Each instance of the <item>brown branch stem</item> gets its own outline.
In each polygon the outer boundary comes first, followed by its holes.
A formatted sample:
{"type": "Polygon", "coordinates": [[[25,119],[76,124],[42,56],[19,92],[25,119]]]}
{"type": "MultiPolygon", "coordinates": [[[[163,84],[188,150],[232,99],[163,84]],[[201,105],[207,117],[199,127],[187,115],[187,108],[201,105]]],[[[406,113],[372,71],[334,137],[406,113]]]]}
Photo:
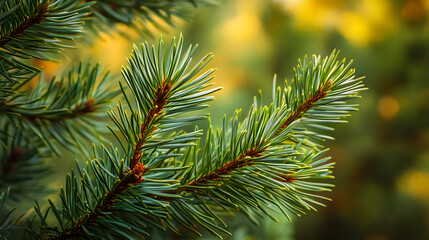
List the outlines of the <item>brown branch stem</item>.
{"type": "Polygon", "coordinates": [[[307,110],[308,111],[313,105],[313,104],[324,98],[327,94],[327,90],[332,86],[332,81],[330,80],[328,81],[327,81],[325,85],[320,86],[315,95],[314,96],[310,95],[308,99],[303,103],[298,106],[298,107],[286,120],[276,134],[277,134],[287,127],[294,121],[301,118],[307,110]]]}
{"type": "Polygon", "coordinates": [[[146,140],[148,135],[152,133],[155,129],[155,126],[151,125],[152,120],[154,119],[156,115],[159,115],[165,106],[167,102],[167,95],[171,88],[171,83],[166,83],[166,81],[164,78],[162,85],[157,88],[156,97],[153,101],[153,106],[150,110],[146,118],[145,122],[141,125],[141,129],[138,141],[134,147],[133,155],[131,156],[130,166],[131,170],[141,159],[142,155],[142,148],[146,140]]]}

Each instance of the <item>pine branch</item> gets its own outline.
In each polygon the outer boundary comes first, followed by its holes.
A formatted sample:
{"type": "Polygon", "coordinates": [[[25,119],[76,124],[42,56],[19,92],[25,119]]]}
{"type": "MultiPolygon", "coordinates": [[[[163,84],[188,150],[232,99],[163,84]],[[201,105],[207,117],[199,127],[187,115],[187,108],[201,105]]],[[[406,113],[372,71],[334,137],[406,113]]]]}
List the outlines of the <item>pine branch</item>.
{"type": "Polygon", "coordinates": [[[149,113],[145,121],[141,126],[141,131],[139,139],[134,147],[133,153],[130,162],[129,170],[130,174],[126,174],[117,186],[115,187],[106,195],[102,205],[98,206],[94,211],[90,213],[86,219],[80,218],[77,222],[77,227],[72,230],[70,229],[63,232],[57,239],[72,239],[76,237],[80,237],[85,236],[84,227],[87,227],[97,221],[97,218],[102,216],[105,212],[110,212],[115,200],[115,198],[125,192],[130,186],[143,182],[144,178],[141,176],[150,169],[146,167],[140,162],[142,157],[142,149],[146,139],[142,137],[150,134],[155,130],[155,126],[150,126],[150,123],[155,116],[161,113],[167,101],[166,96],[172,85],[166,84],[164,80],[162,85],[158,87],[157,96],[153,101],[154,107],[150,109],[149,113]]]}
{"type": "MultiPolygon", "coordinates": [[[[243,167],[251,165],[255,158],[261,157],[266,149],[260,149],[260,145],[248,150],[243,154],[236,159],[230,162],[225,163],[222,167],[219,168],[214,171],[210,172],[203,176],[198,179],[191,181],[187,186],[195,186],[207,184],[206,183],[220,180],[221,176],[228,175],[233,171],[243,167]]],[[[333,84],[329,80],[326,85],[319,88],[316,92],[315,96],[311,96],[302,103],[284,122],[273,137],[274,137],[289,126],[293,122],[302,118],[306,111],[310,109],[313,104],[327,96],[327,92],[331,84],[333,84]]],[[[282,181],[290,182],[296,180],[290,176],[286,176],[284,175],[281,177],[282,181]]],[[[181,189],[177,189],[174,193],[179,193],[187,188],[183,188],[181,189]]]]}
{"type": "MultiPolygon", "coordinates": [[[[171,175],[181,167],[170,167],[166,172],[163,167],[165,160],[174,157],[180,156],[181,148],[194,145],[194,141],[202,134],[199,130],[189,133],[172,133],[169,140],[158,141],[161,132],[166,132],[203,117],[181,118],[174,118],[180,114],[205,107],[204,103],[213,99],[208,95],[219,89],[203,90],[212,84],[206,84],[211,78],[212,69],[201,75],[197,76],[198,72],[204,67],[210,58],[205,56],[192,70],[186,72],[195,48],[189,47],[182,57],[183,40],[181,36],[177,44],[173,41],[167,56],[164,51],[164,44],[161,38],[158,47],[158,52],[153,46],[151,50],[147,43],[135,48],[132,56],[129,61],[130,69],[124,69],[123,74],[134,96],[135,103],[129,100],[123,87],[124,96],[131,110],[137,105],[137,111],[131,111],[131,116],[127,116],[120,103],[117,113],[112,110],[110,114],[115,123],[128,142],[128,150],[125,155],[125,160],[114,150],[102,149],[103,158],[96,149],[93,157],[87,168],[92,170],[95,181],[91,179],[85,168],[80,174],[82,184],[79,188],[73,172],[67,179],[66,189],[60,192],[63,208],[60,212],[54,205],[51,201],[51,208],[60,224],[61,230],[46,226],[39,233],[33,232],[38,236],[53,239],[68,239],[81,236],[101,237],[105,236],[102,226],[114,227],[111,234],[129,238],[130,236],[121,229],[122,222],[131,215],[140,221],[126,224],[136,224],[136,228],[141,229],[137,236],[148,234],[142,229],[149,224],[156,228],[160,218],[168,217],[164,204],[160,201],[154,199],[150,200],[152,195],[174,197],[167,193],[179,183],[171,175]],[[141,91],[146,88],[153,89],[154,92],[141,91]],[[142,212],[151,212],[156,214],[149,216],[142,212]],[[152,173],[142,176],[150,169],[152,173]]],[[[43,223],[46,217],[39,213],[40,217],[43,223]]],[[[42,212],[36,207],[36,212],[42,212]]]]}
{"type": "Polygon", "coordinates": [[[143,182],[145,180],[142,176],[148,169],[144,167],[142,163],[137,163],[132,169],[130,173],[125,176],[111,191],[106,194],[102,200],[102,204],[98,205],[94,210],[83,217],[80,217],[76,222],[74,228],[70,228],[66,229],[58,236],[50,239],[56,239],[60,240],[69,239],[74,239],[78,238],[85,237],[86,233],[85,229],[89,228],[93,225],[100,219],[97,218],[103,217],[103,215],[112,211],[111,207],[115,204],[115,199],[122,194],[129,188],[133,185],[143,182]]]}
{"type": "Polygon", "coordinates": [[[63,77],[58,80],[53,79],[48,83],[42,82],[42,76],[40,78],[38,86],[30,91],[17,92],[0,102],[0,115],[7,116],[0,120],[2,124],[18,126],[26,137],[37,136],[39,140],[59,154],[56,144],[59,144],[69,149],[73,150],[77,147],[81,149],[86,149],[78,144],[85,142],[84,138],[95,140],[94,136],[98,135],[97,133],[105,129],[97,126],[97,120],[104,119],[105,104],[109,103],[119,94],[119,90],[111,90],[112,80],[108,73],[101,75],[101,65],[97,65],[93,66],[80,64],[78,68],[70,70],[66,75],[67,78],[63,77]]]}
{"type": "Polygon", "coordinates": [[[158,87],[155,98],[153,100],[153,107],[150,109],[145,121],[141,126],[141,132],[138,140],[134,147],[134,149],[130,161],[129,174],[127,174],[121,179],[119,184],[106,194],[101,205],[97,206],[93,211],[88,214],[86,218],[81,217],[76,223],[77,226],[73,229],[66,229],[57,239],[72,239],[85,236],[84,228],[87,228],[95,222],[105,213],[111,211],[111,207],[114,203],[115,198],[125,192],[130,186],[140,183],[144,181],[143,174],[150,169],[146,167],[140,162],[142,157],[142,147],[144,146],[146,138],[143,136],[147,136],[155,130],[155,126],[150,125],[151,122],[156,115],[160,115],[167,101],[167,96],[168,92],[171,88],[171,83],[167,83],[163,79],[162,85],[158,87]]]}
{"type": "Polygon", "coordinates": [[[60,1],[38,0],[5,0],[0,3],[0,20],[2,27],[0,30],[0,68],[1,76],[5,79],[0,79],[1,83],[8,81],[12,84],[18,84],[23,78],[24,81],[40,70],[27,64],[24,59],[35,58],[49,60],[55,59],[54,55],[60,51],[65,47],[71,47],[64,44],[66,40],[74,40],[82,30],[83,22],[84,17],[89,13],[89,4],[82,4],[78,1],[64,0],[60,1]]]}
{"type": "Polygon", "coordinates": [[[35,25],[39,24],[45,19],[46,15],[48,12],[49,2],[45,1],[47,2],[39,2],[34,9],[34,11],[30,13],[30,15],[24,17],[24,21],[23,21],[16,26],[10,33],[0,36],[0,47],[3,47],[11,41],[22,36],[25,32],[25,31],[29,29],[35,25]]]}
{"type": "MultiPolygon", "coordinates": [[[[310,141],[314,139],[330,139],[318,132],[307,131],[309,127],[325,130],[331,129],[320,124],[340,122],[339,118],[347,116],[348,111],[356,109],[343,101],[358,97],[358,92],[365,89],[358,79],[354,78],[354,69],[350,69],[350,64],[336,61],[337,54],[335,51],[330,57],[323,60],[315,56],[310,63],[306,58],[298,67],[291,86],[282,91],[275,88],[273,102],[270,107],[262,106],[261,101],[256,99],[254,104],[243,124],[238,121],[239,110],[228,125],[224,119],[223,128],[214,133],[210,126],[201,157],[195,155],[187,158],[183,157],[182,162],[194,163],[191,169],[179,176],[183,185],[168,193],[181,195],[186,199],[200,199],[201,214],[212,216],[206,204],[210,203],[222,208],[239,209],[253,221],[257,221],[252,215],[261,211],[269,216],[270,205],[276,206],[289,218],[288,212],[298,215],[304,214],[306,209],[316,209],[310,204],[324,205],[313,199],[326,199],[310,192],[328,191],[332,186],[319,181],[326,178],[331,178],[332,163],[326,163],[329,158],[319,158],[325,151],[317,144],[310,141]],[[318,125],[313,124],[316,118],[318,125]]],[[[186,216],[173,215],[172,219],[177,219],[177,224],[192,228],[192,223],[188,221],[178,220],[186,216]]],[[[201,224],[207,229],[215,234],[215,222],[201,224]]],[[[169,202],[180,201],[175,198],[161,200],[169,202]]],[[[194,214],[185,214],[190,218],[196,218],[194,214]]]]}
{"type": "MultiPolygon", "coordinates": [[[[219,168],[215,170],[210,172],[203,176],[197,179],[191,181],[187,186],[196,186],[205,185],[211,182],[219,181],[221,178],[221,176],[228,175],[233,171],[241,168],[247,166],[251,165],[255,158],[261,157],[264,151],[264,149],[253,148],[253,149],[248,150],[243,154],[236,159],[223,165],[219,168]]],[[[176,192],[179,193],[184,190],[186,190],[186,187],[181,189],[177,189],[176,192]]]]}
{"type": "Polygon", "coordinates": [[[34,78],[40,73],[38,69],[20,62],[12,58],[4,58],[0,57],[0,101],[5,100],[10,97],[13,93],[17,91],[17,89],[34,78]]]}
{"type": "Polygon", "coordinates": [[[197,224],[220,237],[218,232],[228,232],[219,214],[238,210],[257,223],[255,215],[272,217],[271,212],[279,209],[287,218],[291,214],[300,216],[318,205],[323,206],[320,200],[328,200],[317,193],[330,190],[333,185],[325,183],[325,179],[332,179],[330,157],[321,157],[327,152],[312,140],[329,138],[320,133],[307,130],[312,128],[327,129],[324,125],[337,122],[355,108],[344,101],[358,97],[358,92],[364,89],[348,63],[336,61],[336,52],[323,60],[315,56],[311,62],[306,59],[298,66],[292,83],[283,90],[274,87],[273,103],[265,107],[257,97],[245,120],[240,121],[240,110],[228,121],[224,118],[223,127],[215,131],[210,125],[204,145],[199,146],[202,133],[198,130],[189,133],[173,131],[195,120],[202,119],[204,115],[193,117],[178,117],[184,113],[204,108],[206,103],[213,98],[208,95],[219,89],[209,89],[212,69],[198,75],[212,56],[205,57],[187,72],[195,48],[191,46],[182,54],[183,38],[173,42],[168,52],[164,51],[164,42],[160,40],[157,48],[146,43],[134,48],[128,67],[123,69],[123,75],[128,85],[130,92],[120,83],[126,104],[119,103],[109,114],[119,131],[120,135],[111,128],[114,135],[119,141],[125,153],[120,153],[116,148],[108,149],[102,145],[101,149],[94,148],[94,153],[84,168],[78,167],[78,176],[73,171],[67,176],[65,188],[60,190],[61,209],[49,200],[50,206],[43,214],[38,205],[34,208],[42,223],[38,231],[30,231],[36,238],[49,239],[90,238],[99,239],[108,238],[131,239],[148,237],[154,229],[170,229],[179,233],[180,225],[198,234],[197,224]],[[54,214],[59,225],[52,226],[47,223],[49,211],[54,214]]]}

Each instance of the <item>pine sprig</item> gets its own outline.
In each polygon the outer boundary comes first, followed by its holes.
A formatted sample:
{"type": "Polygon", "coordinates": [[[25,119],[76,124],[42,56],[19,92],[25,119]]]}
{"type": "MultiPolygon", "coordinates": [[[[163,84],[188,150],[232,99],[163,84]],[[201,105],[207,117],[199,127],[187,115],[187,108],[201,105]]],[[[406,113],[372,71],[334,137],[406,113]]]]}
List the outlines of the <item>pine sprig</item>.
{"type": "MultiPolygon", "coordinates": [[[[216,156],[227,161],[222,166],[189,183],[193,185],[215,178],[224,172],[228,173],[238,167],[247,165],[253,157],[258,158],[271,146],[270,139],[274,139],[276,143],[281,143],[287,139],[278,142],[280,137],[288,136],[285,130],[289,128],[294,138],[302,141],[307,140],[294,134],[302,133],[301,128],[308,122],[312,121],[314,116],[319,117],[324,112],[324,118],[319,120],[320,124],[337,122],[344,114],[340,115],[335,111],[329,111],[333,108],[340,110],[344,113],[356,109],[349,107],[354,105],[348,105],[343,101],[358,97],[357,93],[365,89],[359,79],[354,78],[354,69],[349,69],[348,65],[336,61],[337,53],[333,52],[330,57],[325,59],[321,64],[317,57],[313,58],[314,64],[310,62],[311,69],[307,68],[301,71],[297,71],[291,85],[281,91],[281,87],[275,88],[274,102],[268,107],[256,107],[262,104],[257,99],[244,122],[240,124],[238,118],[241,111],[238,111],[229,124],[230,128],[226,128],[227,123],[224,118],[224,128],[219,131],[216,137],[210,130],[208,134],[213,135],[210,140],[218,139],[219,142],[213,142],[208,146],[220,146],[218,152],[225,155],[216,156]],[[320,77],[305,76],[303,72],[311,72],[320,77]],[[227,137],[227,133],[231,134],[229,143],[224,141],[227,137]],[[305,89],[311,84],[313,89],[305,89]],[[315,111],[320,115],[314,115],[315,111]]],[[[307,132],[311,136],[319,134],[314,132],[307,132]]],[[[312,127],[319,126],[312,123],[312,127]]],[[[307,65],[307,59],[303,62],[307,65]]],[[[212,152],[210,149],[205,152],[212,152]]]]}
{"type": "MultiPolygon", "coordinates": [[[[23,137],[37,142],[40,141],[51,148],[57,153],[60,153],[57,144],[75,151],[75,148],[86,149],[78,144],[85,142],[85,137],[90,140],[97,141],[96,137],[103,128],[97,126],[97,121],[101,119],[105,119],[104,113],[106,109],[105,105],[111,101],[119,94],[119,90],[112,90],[112,79],[109,73],[102,75],[101,65],[99,64],[92,66],[88,64],[80,64],[76,69],[72,69],[64,76],[58,80],[54,79],[47,84],[40,80],[38,86],[30,91],[20,91],[16,92],[10,97],[0,102],[0,112],[4,117],[0,121],[3,125],[12,126],[4,129],[11,129],[15,128],[23,133],[23,137]],[[37,141],[30,136],[38,136],[37,141]]],[[[4,134],[10,135],[11,133],[6,131],[4,134]]]]}
{"type": "Polygon", "coordinates": [[[43,0],[30,1],[26,0],[5,0],[0,2],[0,21],[2,26],[0,30],[0,53],[1,75],[5,80],[1,79],[1,83],[7,80],[12,83],[18,83],[23,79],[31,77],[31,73],[38,72],[38,69],[26,63],[24,59],[34,58],[46,60],[51,60],[56,57],[53,54],[57,53],[65,47],[71,47],[66,44],[65,40],[74,40],[82,30],[84,17],[89,13],[89,4],[78,1],[70,0],[59,0],[55,1],[43,0]]]}
{"type": "MultiPolygon", "coordinates": [[[[121,103],[116,110],[109,113],[128,144],[125,155],[121,155],[117,150],[102,147],[101,151],[95,149],[93,160],[87,163],[87,167],[79,171],[81,185],[73,173],[67,177],[66,189],[61,191],[62,208],[58,209],[50,202],[52,210],[59,223],[59,227],[44,226],[40,232],[32,232],[38,236],[49,236],[53,239],[68,239],[78,237],[102,238],[107,236],[104,229],[112,229],[109,235],[123,238],[148,235],[145,227],[166,229],[161,220],[168,218],[169,214],[165,203],[156,198],[174,198],[179,196],[170,193],[179,183],[174,177],[175,173],[188,166],[172,166],[167,162],[183,154],[181,149],[196,145],[195,141],[201,136],[201,131],[175,133],[171,131],[194,120],[201,119],[205,115],[189,118],[178,117],[181,114],[206,107],[205,103],[213,99],[209,95],[220,88],[205,90],[211,85],[208,81],[213,70],[209,70],[202,74],[198,74],[210,59],[210,55],[205,57],[190,70],[186,71],[191,62],[191,57],[196,48],[191,46],[183,53],[183,37],[176,43],[174,39],[168,52],[165,51],[164,42],[160,40],[157,49],[146,44],[136,47],[129,61],[129,68],[122,71],[133,95],[133,101],[126,97],[127,104],[131,111],[131,115],[127,115],[121,103]],[[125,230],[132,226],[139,230],[135,233],[129,233],[125,230]],[[169,135],[167,140],[161,140],[161,133],[169,135]],[[153,89],[153,93],[144,91],[144,89],[153,89]],[[186,104],[176,99],[183,98],[186,104]],[[130,217],[135,220],[129,222],[130,217]]],[[[40,220],[45,223],[46,217],[39,213],[40,220]]],[[[126,90],[122,87],[124,96],[128,96],[126,90]]],[[[38,207],[35,212],[42,212],[38,207]]]]}
{"type": "Polygon", "coordinates": [[[327,151],[312,139],[326,139],[316,132],[308,131],[307,127],[314,127],[313,121],[318,120],[319,127],[336,122],[352,109],[346,100],[358,97],[359,91],[364,89],[349,65],[337,61],[337,52],[321,61],[317,56],[311,61],[304,59],[303,68],[299,67],[291,85],[283,90],[274,86],[273,102],[265,107],[258,96],[244,120],[240,120],[241,111],[237,111],[230,121],[224,119],[222,128],[216,130],[210,126],[203,144],[200,140],[202,133],[199,129],[189,133],[173,131],[196,119],[200,119],[205,116],[185,117],[181,114],[203,108],[213,98],[208,95],[219,89],[209,89],[212,70],[199,74],[210,58],[209,54],[187,72],[194,49],[191,45],[184,53],[182,36],[177,43],[173,41],[168,51],[165,51],[163,40],[159,41],[157,48],[146,43],[134,48],[128,67],[122,71],[129,88],[120,85],[127,105],[120,104],[109,113],[119,131],[120,135],[112,128],[112,132],[121,142],[123,153],[114,148],[94,148],[93,155],[84,168],[78,167],[78,175],[73,171],[67,176],[65,188],[60,191],[61,205],[59,209],[51,200],[49,209],[44,214],[38,205],[34,208],[42,223],[41,229],[29,232],[38,238],[57,239],[89,238],[93,239],[118,238],[132,239],[150,237],[151,232],[157,229],[170,230],[180,233],[180,227],[185,227],[199,235],[198,225],[219,236],[219,232],[229,233],[221,218],[224,213],[239,211],[257,224],[257,216],[272,216],[272,211],[281,211],[289,219],[291,214],[300,216],[323,205],[322,200],[329,200],[318,192],[330,191],[332,185],[324,182],[332,177],[331,170],[334,164],[324,155],[327,151]],[[53,213],[59,224],[52,226],[47,223],[49,210],[53,213]],[[332,107],[343,109],[340,116],[332,107]]]}
{"type": "Polygon", "coordinates": [[[274,106],[278,107],[283,106],[292,109],[293,113],[285,124],[290,123],[300,118],[300,120],[295,129],[295,137],[301,139],[306,138],[306,143],[316,146],[322,141],[333,138],[323,134],[327,130],[333,130],[328,124],[345,123],[348,122],[341,119],[348,116],[350,111],[356,111],[358,106],[357,104],[345,102],[353,99],[360,98],[358,92],[366,89],[363,85],[360,78],[354,78],[355,70],[351,68],[352,61],[348,62],[344,59],[340,61],[338,59],[338,51],[334,50],[332,54],[322,60],[319,56],[312,56],[311,60],[306,57],[298,65],[294,70],[295,74],[290,84],[287,84],[283,90],[279,88],[273,90],[274,96],[274,106]]]}
{"type": "MultiPolygon", "coordinates": [[[[228,207],[232,209],[239,209],[253,220],[252,213],[261,211],[269,215],[270,206],[277,206],[289,219],[289,212],[301,216],[307,209],[315,209],[313,205],[324,205],[315,199],[326,199],[310,192],[328,191],[332,185],[320,182],[320,179],[331,178],[332,163],[327,162],[328,158],[319,158],[326,151],[317,144],[309,141],[313,139],[327,139],[322,133],[308,131],[305,127],[328,129],[323,125],[338,122],[353,109],[344,101],[358,97],[358,92],[365,89],[359,79],[354,78],[354,69],[350,69],[350,64],[336,61],[337,53],[333,52],[330,57],[320,61],[320,57],[314,57],[313,61],[303,60],[304,68],[298,67],[291,86],[282,91],[274,89],[274,103],[267,107],[257,100],[242,124],[239,120],[240,111],[238,111],[228,124],[224,118],[223,128],[214,132],[210,126],[201,158],[185,161],[194,161],[193,167],[180,178],[183,186],[171,192],[192,198],[199,197],[220,207],[228,207]],[[313,150],[311,146],[318,147],[313,150]],[[318,125],[313,124],[316,120],[318,125]]],[[[178,222],[186,227],[189,222],[178,222]]],[[[202,225],[208,228],[213,227],[202,225]]]]}

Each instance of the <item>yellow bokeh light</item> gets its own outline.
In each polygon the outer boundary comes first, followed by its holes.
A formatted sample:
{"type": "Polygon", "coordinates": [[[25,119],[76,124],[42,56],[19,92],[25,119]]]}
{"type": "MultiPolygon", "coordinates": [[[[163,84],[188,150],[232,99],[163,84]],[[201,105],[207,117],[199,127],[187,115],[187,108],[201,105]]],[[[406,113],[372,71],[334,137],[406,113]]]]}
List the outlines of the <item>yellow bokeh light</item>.
{"type": "Polygon", "coordinates": [[[378,102],[378,112],[381,117],[385,119],[391,119],[395,117],[398,114],[400,107],[398,100],[392,97],[388,96],[383,96],[378,102]]]}
{"type": "Polygon", "coordinates": [[[371,42],[383,40],[389,33],[393,31],[396,26],[395,18],[391,2],[388,0],[360,0],[353,11],[344,14],[342,23],[339,27],[339,32],[353,44],[362,46],[370,44],[371,42]]]}
{"type": "Polygon", "coordinates": [[[325,27],[335,27],[341,19],[340,20],[339,15],[343,7],[343,1],[337,0],[317,1],[319,0],[278,0],[293,17],[294,21],[298,27],[308,29],[308,28],[321,30],[325,27]]]}
{"type": "Polygon", "coordinates": [[[34,66],[38,68],[43,69],[43,77],[46,81],[50,81],[52,78],[57,72],[60,66],[60,62],[56,61],[48,61],[39,59],[35,59],[33,62],[34,66]]]}
{"type": "Polygon", "coordinates": [[[367,19],[361,15],[352,12],[348,12],[343,15],[343,24],[339,28],[339,32],[347,39],[352,42],[356,45],[366,45],[371,41],[373,32],[369,23],[368,19],[367,19]]]}
{"type": "MultiPolygon", "coordinates": [[[[152,23],[144,20],[138,19],[135,21],[135,25],[116,24],[113,30],[99,33],[99,37],[95,40],[89,52],[90,56],[87,57],[95,56],[97,61],[100,61],[104,67],[109,68],[111,71],[116,72],[120,71],[121,67],[126,63],[126,59],[130,53],[134,42],[137,42],[143,36],[149,39],[149,36],[145,36],[144,33],[148,34],[150,33],[156,40],[163,32],[172,27],[169,24],[161,20],[159,16],[151,15],[152,23]]],[[[178,26],[185,22],[174,16],[170,20],[178,26]]]]}
{"type": "Polygon", "coordinates": [[[99,38],[95,41],[90,51],[92,55],[93,53],[99,59],[104,66],[109,68],[114,71],[118,71],[125,62],[131,49],[131,44],[129,40],[124,37],[117,34],[109,34],[101,33],[99,38]]]}
{"type": "Polygon", "coordinates": [[[258,18],[258,14],[254,14],[256,10],[253,4],[244,4],[243,7],[239,8],[239,13],[235,17],[228,20],[223,24],[223,31],[224,35],[228,37],[231,41],[246,41],[249,39],[256,37],[261,30],[261,24],[258,18]]]}
{"type": "Polygon", "coordinates": [[[235,4],[233,14],[228,16],[220,25],[212,31],[213,38],[222,39],[216,49],[216,55],[212,64],[218,67],[218,71],[216,71],[216,80],[218,84],[223,86],[223,90],[215,94],[218,95],[227,95],[236,89],[247,83],[246,78],[246,72],[239,67],[235,68],[229,67],[238,62],[243,62],[243,56],[257,58],[269,52],[270,47],[269,40],[264,32],[262,23],[260,18],[263,2],[256,0],[238,0],[235,4]],[[234,81],[226,81],[226,79],[234,79],[234,81]]]}
{"type": "Polygon", "coordinates": [[[429,189],[428,185],[429,181],[429,174],[428,172],[420,171],[416,171],[418,170],[407,173],[399,179],[398,184],[399,191],[406,193],[414,197],[422,199],[429,199],[429,189]]]}
{"type": "Polygon", "coordinates": [[[354,45],[362,46],[367,45],[375,41],[379,41],[387,37],[389,33],[393,31],[397,24],[392,5],[389,0],[361,0],[352,5],[346,5],[344,1],[334,0],[323,1],[311,0],[276,0],[283,5],[286,11],[292,15],[294,21],[299,28],[304,29],[314,29],[322,31],[328,28],[334,28],[354,45]]]}
{"type": "Polygon", "coordinates": [[[236,4],[236,14],[232,17],[228,19],[218,28],[214,30],[214,35],[218,37],[220,36],[226,44],[222,45],[217,54],[229,54],[233,52],[238,55],[241,55],[249,50],[263,52],[267,52],[267,41],[266,36],[263,32],[262,24],[260,18],[260,4],[259,0],[238,0],[236,4]]]}

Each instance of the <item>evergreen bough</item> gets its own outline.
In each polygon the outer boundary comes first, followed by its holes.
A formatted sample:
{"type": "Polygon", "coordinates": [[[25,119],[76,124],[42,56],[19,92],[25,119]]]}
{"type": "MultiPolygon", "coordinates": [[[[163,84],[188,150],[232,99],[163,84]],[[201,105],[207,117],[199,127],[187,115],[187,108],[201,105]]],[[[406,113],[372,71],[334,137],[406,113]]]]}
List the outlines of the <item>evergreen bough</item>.
{"type": "Polygon", "coordinates": [[[219,90],[211,82],[214,70],[205,68],[213,55],[209,54],[196,63],[191,60],[197,46],[184,46],[182,36],[167,46],[161,37],[156,47],[146,42],[135,46],[126,66],[122,70],[124,81],[119,80],[119,90],[115,90],[116,78],[102,71],[99,64],[80,64],[63,75],[48,82],[43,81],[40,70],[29,63],[28,59],[54,60],[63,48],[71,46],[70,40],[75,40],[81,33],[85,22],[92,32],[102,31],[111,23],[141,24],[154,22],[151,15],[170,23],[172,15],[181,15],[185,4],[209,4],[208,1],[134,1],[2,0],[0,4],[0,141],[1,187],[0,208],[0,237],[20,236],[30,239],[149,239],[154,232],[170,231],[180,234],[187,230],[199,234],[204,229],[221,238],[221,232],[230,234],[222,218],[227,214],[242,213],[256,224],[263,215],[276,219],[271,213],[281,211],[288,219],[292,215],[301,215],[323,204],[323,191],[329,191],[333,186],[325,181],[330,178],[333,165],[322,144],[327,139],[332,139],[327,133],[332,123],[339,123],[358,106],[348,101],[359,97],[358,92],[364,89],[360,78],[356,78],[350,62],[339,60],[337,50],[323,60],[320,56],[305,57],[294,70],[294,78],[279,87],[274,77],[272,103],[264,103],[260,92],[247,112],[237,110],[232,117],[224,117],[219,129],[212,126],[209,117],[201,112],[214,97],[210,95],[219,90]],[[36,200],[33,213],[22,215],[11,209],[36,191],[43,192],[47,188],[38,180],[53,171],[46,159],[60,156],[69,150],[81,152],[76,169],[69,173],[57,199],[43,209],[36,200]],[[186,132],[184,127],[201,119],[208,119],[209,125],[206,131],[198,129],[186,132]],[[102,135],[107,128],[118,143],[107,144],[102,135]],[[114,125],[100,126],[100,121],[105,121],[106,109],[114,125]],[[39,76],[39,84],[32,89],[26,83],[39,76]],[[94,143],[91,150],[86,147],[88,140],[94,143]],[[108,108],[112,101],[118,102],[116,106],[108,108]]]}

